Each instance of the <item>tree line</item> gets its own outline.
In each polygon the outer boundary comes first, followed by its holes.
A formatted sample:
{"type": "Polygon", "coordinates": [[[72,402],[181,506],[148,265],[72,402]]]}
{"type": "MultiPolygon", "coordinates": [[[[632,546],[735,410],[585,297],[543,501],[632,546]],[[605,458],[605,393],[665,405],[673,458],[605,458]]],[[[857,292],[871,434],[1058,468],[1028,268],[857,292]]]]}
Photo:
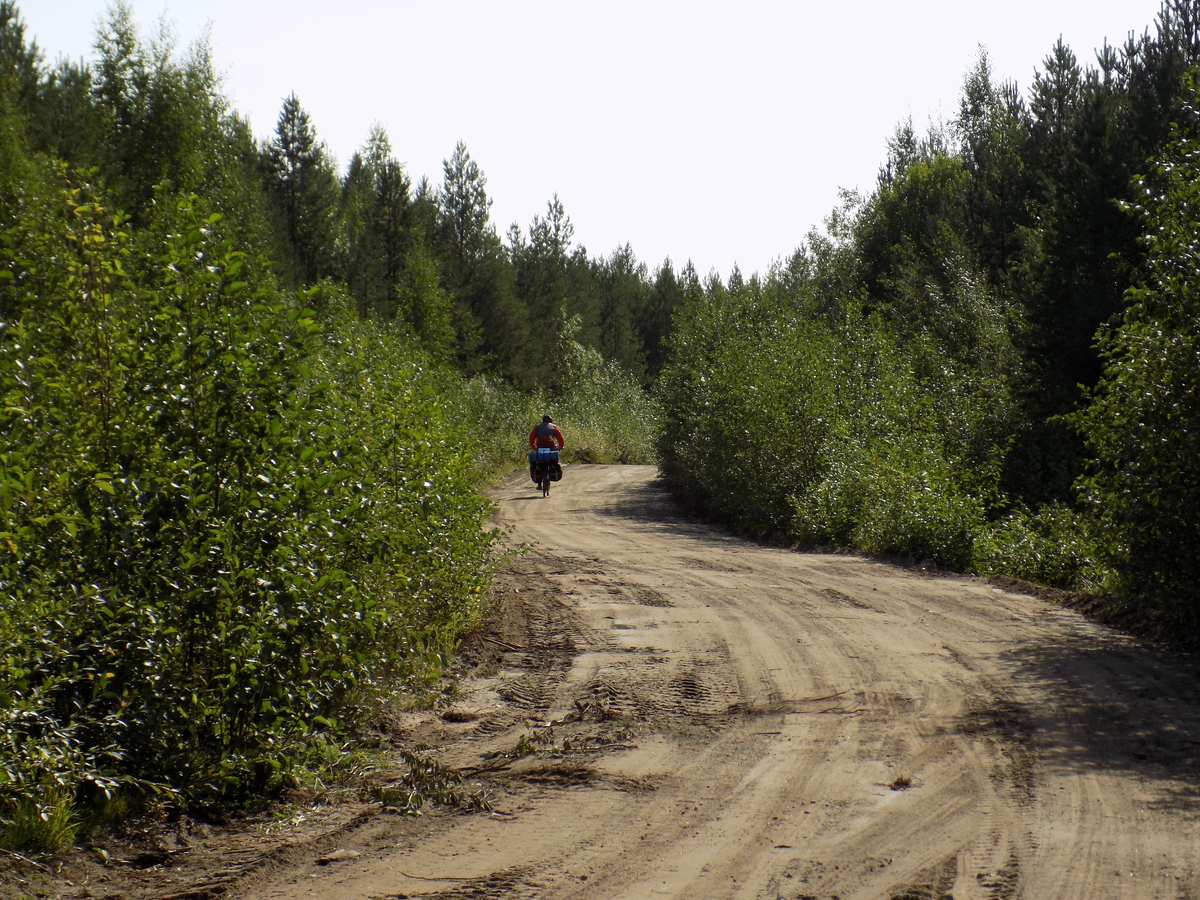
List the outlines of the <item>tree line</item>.
{"type": "Polygon", "coordinates": [[[97,37],[95,63],[61,60],[49,68],[37,47],[25,41],[15,5],[9,1],[0,13],[12,105],[23,120],[27,147],[65,162],[72,170],[97,166],[115,204],[141,223],[151,214],[157,187],[202,193],[239,226],[241,240],[276,261],[275,274],[288,287],[331,281],[346,285],[360,315],[403,323],[435,359],[453,362],[463,373],[493,372],[524,388],[554,384],[554,359],[568,339],[594,349],[647,382],[661,367],[664,337],[683,282],[696,277],[690,266],[678,274],[669,260],[650,272],[626,244],[606,256],[592,256],[574,241],[574,226],[557,196],[523,229],[514,223],[501,236],[492,222],[486,175],[460,141],[444,164],[440,186],[412,176],[396,158],[386,130],[376,125],[342,171],[319,136],[313,120],[294,94],[284,99],[273,135],[261,142],[223,97],[208,45],[196,42],[179,59],[169,32],[148,41],[139,38],[129,5],[114,4],[97,37]]]}
{"type": "Polygon", "coordinates": [[[572,226],[557,198],[526,232],[514,227],[503,244],[490,223],[485,177],[461,144],[446,163],[444,185],[413,184],[378,127],[340,173],[296,98],[286,98],[273,136],[261,142],[224,96],[204,41],[180,53],[168,34],[141,38],[128,5],[115,3],[97,36],[95,61],[46,64],[12,1],[0,0],[0,847],[52,851],[99,823],[154,801],[171,810],[233,802],[301,782],[365,729],[373,697],[428,689],[487,602],[491,573],[504,548],[479,487],[497,466],[517,462],[530,423],[551,408],[573,434],[571,458],[646,460],[654,415],[643,385],[656,365],[674,277],[669,264],[653,279],[627,248],[597,260],[572,243],[572,226]]]}
{"type": "Polygon", "coordinates": [[[1192,553],[1200,520],[1200,467],[1196,450],[1195,263],[1200,214],[1195,188],[1197,67],[1200,62],[1200,5],[1193,0],[1167,0],[1154,26],[1084,63],[1059,40],[1026,92],[995,78],[984,53],[965,79],[957,115],[920,136],[908,122],[897,128],[873,192],[851,195],[793,256],[760,278],[709,284],[679,307],[661,380],[664,415],[659,447],[665,473],[680,497],[756,533],[937,561],[958,569],[1006,573],[1059,586],[1101,591],[1114,603],[1193,634],[1200,621],[1200,586],[1192,553]]]}
{"type": "Polygon", "coordinates": [[[1200,1],[1167,0],[1154,27],[1084,64],[1059,41],[1026,93],[995,78],[984,55],[967,75],[957,115],[923,134],[902,123],[870,194],[847,194],[822,231],[764,274],[699,277],[691,265],[646,267],[628,246],[590,256],[557,196],[526,228],[495,229],[484,173],[461,142],[444,163],[440,185],[412,180],[380,127],[341,169],[297,98],[286,97],[272,135],[260,141],[224,96],[205,42],[180,52],[167,34],[142,39],[127,5],[116,3],[98,32],[95,61],[46,63],[10,0],[0,0],[0,811],[6,845],[52,849],[126,799],[162,795],[178,806],[235,800],[300,779],[316,753],[353,733],[355,712],[370,691],[434,674],[483,603],[497,544],[478,487],[493,466],[519,461],[524,430],[547,407],[568,420],[576,460],[659,461],[668,486],[693,507],[764,538],[865,550],[1098,592],[1189,635],[1200,619],[1197,345],[1200,1]]]}

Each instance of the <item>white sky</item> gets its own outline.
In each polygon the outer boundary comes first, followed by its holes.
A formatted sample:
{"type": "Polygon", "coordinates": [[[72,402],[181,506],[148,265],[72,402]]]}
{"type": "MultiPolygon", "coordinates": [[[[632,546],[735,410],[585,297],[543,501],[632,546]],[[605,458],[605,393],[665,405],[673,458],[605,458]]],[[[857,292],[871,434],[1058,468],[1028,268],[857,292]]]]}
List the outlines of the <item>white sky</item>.
{"type": "MultiPolygon", "coordinates": [[[[423,174],[440,184],[441,164],[461,137],[487,177],[498,232],[515,220],[525,228],[556,191],[589,253],[605,254],[626,241],[651,267],[669,255],[679,266],[690,257],[703,276],[713,267],[724,277],[736,261],[746,276],[789,254],[836,204],[839,186],[870,191],[897,122],[910,115],[917,127],[955,114],[962,79],[983,44],[998,76],[1014,78],[1024,90],[1059,35],[1088,63],[1106,38],[1115,45],[1153,25],[1160,0],[1009,0],[1005,3],[924,0],[846,3],[611,0],[600,2],[395,2],[288,0],[135,0],[135,13],[147,29],[165,13],[186,45],[210,22],[215,59],[226,75],[226,91],[260,137],[272,132],[283,96],[294,91],[343,165],[376,121],[384,125],[415,183],[423,174]]],[[[21,15],[47,56],[88,57],[105,0],[22,0],[21,15]]]]}

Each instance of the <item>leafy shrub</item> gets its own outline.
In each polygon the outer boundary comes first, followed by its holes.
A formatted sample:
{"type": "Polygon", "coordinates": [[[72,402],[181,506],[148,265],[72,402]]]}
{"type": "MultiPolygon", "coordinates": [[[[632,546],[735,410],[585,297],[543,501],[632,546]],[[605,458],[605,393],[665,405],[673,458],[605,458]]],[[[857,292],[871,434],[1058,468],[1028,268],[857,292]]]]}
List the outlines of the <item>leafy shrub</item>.
{"type": "Polygon", "coordinates": [[[152,227],[133,233],[86,188],[68,186],[56,211],[27,218],[4,236],[0,291],[0,641],[0,800],[19,812],[60,792],[109,796],[118,787],[165,789],[187,802],[261,788],[288,776],[313,730],[333,729],[354,686],[403,673],[412,660],[447,653],[476,611],[487,584],[494,534],[484,528],[489,506],[475,491],[470,448],[451,436],[437,378],[429,377],[422,356],[393,334],[328,310],[324,330],[302,304],[281,299],[259,265],[220,239],[221,217],[204,213],[194,198],[177,203],[162,195],[152,227]]]}
{"type": "MultiPolygon", "coordinates": [[[[991,418],[983,395],[943,359],[937,382],[917,376],[917,353],[902,351],[879,319],[842,313],[837,321],[805,310],[803,297],[775,278],[762,287],[754,283],[732,292],[715,287],[677,320],[671,358],[662,379],[663,429],[658,442],[664,473],[676,492],[701,510],[759,535],[779,533],[809,544],[852,546],[872,552],[908,555],[962,568],[970,562],[974,535],[998,477],[997,452],[985,439],[991,418]]],[[[933,349],[917,348],[935,358],[933,349]]]]}
{"type": "Polygon", "coordinates": [[[820,324],[784,312],[780,317],[749,288],[743,295],[705,297],[677,320],[670,360],[661,378],[659,398],[663,408],[662,427],[657,444],[664,475],[677,494],[704,513],[735,522],[760,536],[790,529],[794,513],[789,498],[804,496],[818,483],[827,466],[825,434],[838,425],[829,416],[836,403],[835,385],[824,373],[837,348],[820,324]]]}
{"type": "MultiPolygon", "coordinates": [[[[585,347],[570,338],[574,328],[568,328],[564,352],[560,355],[559,390],[550,396],[535,394],[537,405],[550,413],[570,437],[564,456],[568,461],[589,462],[617,462],[625,464],[649,464],[655,462],[653,439],[658,415],[655,403],[632,374],[613,361],[607,361],[594,349],[585,347]]],[[[530,424],[541,419],[536,406],[530,424]]]]}
{"type": "Polygon", "coordinates": [[[916,466],[924,464],[930,468],[878,468],[866,480],[862,489],[863,503],[859,519],[852,533],[853,546],[871,552],[907,556],[919,560],[928,558],[948,567],[960,569],[966,568],[972,560],[975,532],[984,518],[984,510],[979,500],[966,495],[957,484],[945,465],[936,468],[928,463],[941,460],[925,458],[917,461],[916,466]]]}
{"type": "Polygon", "coordinates": [[[992,525],[977,536],[975,550],[975,570],[982,574],[1004,574],[1032,582],[1065,589],[1089,589],[1095,587],[1100,578],[1097,567],[1095,542],[1088,529],[1089,522],[1073,509],[1053,503],[1035,511],[1020,510],[992,525]]]}
{"type": "Polygon", "coordinates": [[[595,463],[653,464],[655,460],[654,440],[659,414],[656,404],[631,373],[571,339],[560,356],[559,389],[553,394],[543,389],[526,393],[490,376],[479,376],[463,381],[448,381],[444,387],[450,416],[458,430],[470,438],[482,471],[489,472],[525,464],[528,432],[546,413],[550,414],[563,431],[567,444],[562,459],[568,462],[595,463]]]}
{"type": "Polygon", "coordinates": [[[1072,418],[1094,456],[1092,470],[1080,485],[1098,523],[1098,552],[1117,577],[1116,589],[1126,599],[1146,604],[1153,616],[1195,632],[1200,625],[1200,459],[1200,276],[1200,96],[1193,81],[1189,89],[1191,103],[1183,109],[1163,158],[1137,186],[1148,254],[1147,269],[1139,286],[1129,289],[1124,322],[1100,335],[1105,371],[1088,407],[1072,418]]]}
{"type": "Polygon", "coordinates": [[[371,639],[378,671],[398,672],[412,656],[450,654],[462,629],[474,621],[490,583],[490,557],[498,535],[482,527],[491,507],[477,492],[478,471],[474,458],[474,434],[464,441],[456,428],[457,412],[445,389],[446,377],[388,327],[346,315],[314,368],[326,391],[315,437],[323,431],[341,436],[335,451],[356,474],[355,497],[343,520],[345,564],[365,593],[381,608],[371,639]]]}

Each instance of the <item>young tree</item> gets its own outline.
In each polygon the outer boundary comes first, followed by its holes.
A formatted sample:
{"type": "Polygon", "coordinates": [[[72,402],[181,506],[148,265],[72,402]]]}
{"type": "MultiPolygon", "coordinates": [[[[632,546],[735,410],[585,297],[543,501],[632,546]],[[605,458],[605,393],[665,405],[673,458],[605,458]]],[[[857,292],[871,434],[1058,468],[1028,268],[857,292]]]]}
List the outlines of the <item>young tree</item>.
{"type": "Polygon", "coordinates": [[[0,87],[7,101],[19,110],[27,114],[33,110],[36,101],[43,68],[43,55],[35,41],[26,42],[25,25],[14,0],[0,0],[0,87]]]}
{"type": "Polygon", "coordinates": [[[1200,560],[1195,551],[1200,542],[1200,317],[1200,98],[1194,80],[1189,87],[1192,102],[1184,108],[1177,134],[1160,161],[1136,184],[1148,258],[1145,274],[1127,296],[1129,305],[1121,325],[1100,335],[1105,371],[1088,407],[1072,419],[1094,455],[1093,470],[1082,485],[1105,534],[1104,550],[1127,599],[1147,601],[1158,616],[1187,628],[1193,637],[1200,624],[1200,560]]]}
{"type": "Polygon", "coordinates": [[[386,132],[378,125],[373,127],[365,147],[353,156],[343,187],[343,206],[347,240],[347,275],[352,295],[357,299],[360,314],[375,316],[402,324],[438,362],[450,362],[455,350],[454,316],[449,297],[444,290],[432,252],[426,243],[421,209],[429,207],[428,188],[423,184],[419,198],[422,205],[414,205],[410,181],[402,164],[395,159],[386,132]]]}
{"type": "Polygon", "coordinates": [[[166,25],[147,43],[139,38],[128,2],[115,0],[97,38],[98,61],[92,72],[92,98],[103,126],[96,159],[87,161],[98,165],[115,197],[115,205],[131,215],[135,226],[143,225],[160,212],[155,199],[161,193],[198,193],[223,210],[224,218],[217,231],[258,253],[268,249],[258,152],[247,122],[233,113],[222,91],[206,34],[177,57],[174,37],[166,25]]]}
{"type": "Polygon", "coordinates": [[[528,242],[514,243],[512,255],[516,293],[528,311],[528,348],[525,356],[524,369],[528,378],[535,384],[548,384],[553,380],[556,358],[564,342],[563,329],[568,319],[569,306],[568,299],[571,283],[567,273],[574,229],[558,196],[554,195],[548,203],[546,217],[535,215],[530,225],[528,242]]]}
{"type": "Polygon", "coordinates": [[[645,319],[649,293],[646,267],[637,260],[630,245],[626,244],[613,252],[597,269],[603,305],[601,323],[601,350],[605,357],[616,361],[640,378],[645,375],[645,355],[642,338],[642,326],[645,319]]]}
{"type": "Polygon", "coordinates": [[[106,132],[106,118],[95,100],[92,68],[82,62],[73,62],[63,59],[49,72],[38,87],[37,102],[27,116],[27,131],[31,148],[67,162],[73,168],[86,167],[101,160],[106,132]]]}
{"type": "Polygon", "coordinates": [[[285,98],[277,123],[275,134],[262,151],[267,191],[280,219],[294,263],[296,281],[310,283],[334,273],[334,245],[335,241],[338,185],[334,165],[323,142],[319,141],[309,116],[294,93],[285,98]]]}
{"type": "Polygon", "coordinates": [[[388,320],[403,313],[398,294],[404,258],[412,243],[408,222],[410,184],[401,164],[393,156],[389,138],[382,126],[374,125],[365,146],[353,156],[343,186],[343,204],[347,241],[347,282],[362,315],[379,315],[388,320]]]}
{"type": "Polygon", "coordinates": [[[647,300],[645,311],[639,326],[642,346],[645,354],[646,375],[656,379],[667,359],[667,344],[671,330],[672,318],[675,310],[683,301],[685,288],[675,273],[671,259],[667,258],[656,272],[647,300]]]}
{"type": "Polygon", "coordinates": [[[495,234],[489,220],[492,201],[486,194],[486,178],[475,161],[471,157],[464,143],[459,140],[450,159],[443,162],[444,181],[440,195],[439,242],[451,266],[453,285],[458,286],[469,283],[489,248],[489,237],[495,234]]]}
{"type": "Polygon", "coordinates": [[[566,273],[571,241],[574,235],[574,227],[556,193],[547,204],[547,213],[545,217],[535,215],[530,226],[528,243],[517,259],[519,290],[529,309],[531,320],[541,328],[560,319],[566,313],[566,299],[568,288],[566,273]]]}
{"type": "Polygon", "coordinates": [[[0,1],[0,228],[7,228],[11,223],[11,217],[18,207],[17,198],[23,184],[27,180],[29,167],[25,146],[25,116],[28,112],[24,102],[31,79],[35,89],[41,54],[34,45],[26,45],[23,24],[13,3],[0,1]]]}
{"type": "Polygon", "coordinates": [[[203,153],[207,134],[225,110],[216,90],[216,74],[204,68],[204,54],[181,67],[174,61],[174,37],[165,28],[147,45],[139,38],[130,4],[118,0],[109,9],[108,18],[98,34],[96,44],[98,57],[92,92],[107,124],[102,164],[122,206],[139,221],[151,205],[156,187],[162,183],[177,191],[197,190],[203,183],[203,153]]]}
{"type": "Polygon", "coordinates": [[[528,338],[526,309],[513,291],[512,269],[490,221],[491,200],[486,193],[486,177],[460,140],[450,159],[443,161],[443,186],[437,194],[436,247],[443,266],[445,284],[451,293],[459,366],[469,372],[495,367],[511,378],[523,378],[524,351],[528,338]]]}

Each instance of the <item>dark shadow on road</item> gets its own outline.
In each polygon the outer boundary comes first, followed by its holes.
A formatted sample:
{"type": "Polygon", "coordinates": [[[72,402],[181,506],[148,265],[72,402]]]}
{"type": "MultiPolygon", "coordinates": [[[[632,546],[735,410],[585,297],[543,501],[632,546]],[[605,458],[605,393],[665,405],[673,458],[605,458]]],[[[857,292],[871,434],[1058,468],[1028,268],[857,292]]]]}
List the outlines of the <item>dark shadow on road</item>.
{"type": "Polygon", "coordinates": [[[1200,813],[1200,657],[1162,649],[1079,618],[1078,623],[1044,640],[1020,647],[1007,654],[1015,681],[1032,687],[1043,700],[1024,710],[1030,724],[1038,767],[1047,775],[1094,770],[1127,775],[1142,782],[1155,796],[1151,807],[1195,814],[1200,813]]]}
{"type": "Polygon", "coordinates": [[[689,514],[670,496],[661,477],[640,485],[624,488],[620,495],[605,502],[596,504],[591,511],[600,516],[623,519],[642,527],[652,528],[658,533],[673,533],[693,539],[706,540],[727,545],[746,540],[725,530],[718,524],[710,523],[689,514]]]}

